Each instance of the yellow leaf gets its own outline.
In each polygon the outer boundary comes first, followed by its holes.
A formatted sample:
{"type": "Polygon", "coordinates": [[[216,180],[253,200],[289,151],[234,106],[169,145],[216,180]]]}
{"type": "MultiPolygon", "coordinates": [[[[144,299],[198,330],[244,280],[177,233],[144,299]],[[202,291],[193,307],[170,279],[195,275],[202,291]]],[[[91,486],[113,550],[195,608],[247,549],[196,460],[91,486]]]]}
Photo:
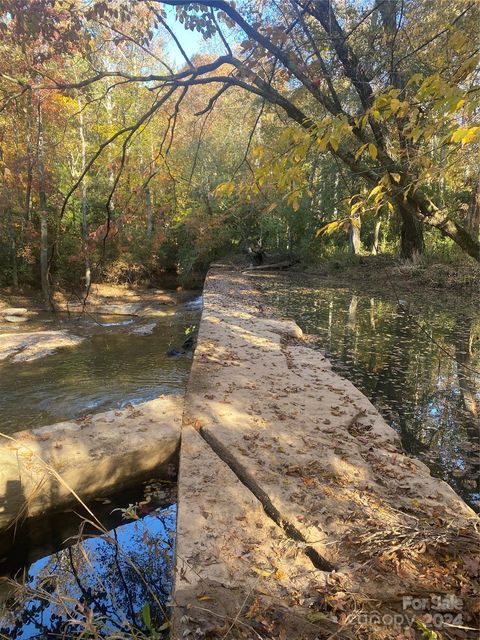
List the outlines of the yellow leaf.
{"type": "Polygon", "coordinates": [[[259,159],[263,156],[265,152],[265,148],[262,146],[258,145],[253,147],[251,153],[253,158],[258,159],[259,159]]]}
{"type": "Polygon", "coordinates": [[[363,206],[363,202],[361,201],[352,205],[351,210],[351,214],[352,216],[360,210],[363,206]]]}
{"type": "Polygon", "coordinates": [[[411,136],[413,143],[416,143],[421,136],[423,132],[423,130],[418,127],[417,127],[413,129],[411,133],[411,136]]]}
{"type": "Polygon", "coordinates": [[[363,144],[357,151],[355,155],[355,160],[358,160],[368,145],[369,144],[363,144]]]}
{"type": "Polygon", "coordinates": [[[378,152],[377,148],[373,143],[369,143],[368,146],[368,151],[372,159],[374,160],[377,158],[378,152]]]}
{"type": "Polygon", "coordinates": [[[227,182],[221,184],[217,186],[214,192],[216,196],[226,195],[228,198],[232,195],[235,188],[235,186],[233,182],[227,182]]]}
{"type": "Polygon", "coordinates": [[[476,54],[478,55],[473,56],[465,61],[460,67],[455,75],[457,79],[468,76],[471,72],[475,70],[480,60],[480,54],[476,54]]]}
{"type": "Polygon", "coordinates": [[[401,105],[400,99],[399,101],[398,98],[395,98],[391,100],[390,107],[392,113],[396,113],[400,107],[401,105]]]}
{"type": "Polygon", "coordinates": [[[461,143],[463,145],[467,144],[471,142],[476,142],[480,137],[480,128],[479,126],[475,126],[468,129],[465,135],[462,139],[461,143]]]}
{"type": "Polygon", "coordinates": [[[330,139],[330,144],[335,151],[337,151],[339,147],[339,142],[336,138],[332,137],[330,139]]]}
{"type": "Polygon", "coordinates": [[[407,86],[409,86],[411,84],[419,84],[419,82],[423,80],[423,74],[419,73],[415,73],[417,74],[412,75],[408,81],[406,85],[407,86]]]}
{"type": "Polygon", "coordinates": [[[328,145],[329,139],[328,135],[326,136],[324,136],[317,139],[317,144],[322,152],[326,150],[328,145]]]}
{"type": "Polygon", "coordinates": [[[467,130],[466,128],[459,128],[452,134],[451,139],[452,142],[459,142],[463,139],[466,134],[467,130]]]}
{"type": "Polygon", "coordinates": [[[399,183],[401,179],[401,178],[400,174],[396,173],[392,173],[390,174],[393,180],[397,183],[399,183]]]}
{"type": "Polygon", "coordinates": [[[261,569],[257,567],[253,566],[252,569],[254,572],[263,577],[267,577],[271,576],[274,572],[271,570],[269,571],[261,569]]]}
{"type": "Polygon", "coordinates": [[[165,631],[170,628],[170,621],[167,621],[161,625],[158,629],[158,631],[165,631]]]}
{"type": "Polygon", "coordinates": [[[372,189],[369,195],[369,198],[372,198],[377,195],[383,193],[383,187],[382,185],[378,185],[372,189]]]}
{"type": "Polygon", "coordinates": [[[353,226],[359,229],[360,229],[360,225],[359,222],[358,217],[353,217],[349,219],[349,223],[353,226]]]}
{"type": "Polygon", "coordinates": [[[315,235],[318,237],[321,235],[330,235],[341,228],[342,228],[345,223],[348,219],[340,219],[342,220],[337,220],[329,223],[317,230],[315,235]]]}

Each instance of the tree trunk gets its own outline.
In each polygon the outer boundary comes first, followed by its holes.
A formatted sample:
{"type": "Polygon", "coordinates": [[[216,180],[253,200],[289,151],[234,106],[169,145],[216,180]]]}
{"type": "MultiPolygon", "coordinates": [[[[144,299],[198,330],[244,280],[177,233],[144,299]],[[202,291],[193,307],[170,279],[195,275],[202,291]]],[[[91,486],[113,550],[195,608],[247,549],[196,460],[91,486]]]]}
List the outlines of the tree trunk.
{"type": "Polygon", "coordinates": [[[420,255],[424,253],[424,241],[422,224],[417,217],[413,215],[411,211],[400,203],[396,205],[402,219],[401,236],[401,243],[400,254],[402,259],[409,260],[413,260],[416,255],[420,255]]]}
{"type": "MultiPolygon", "coordinates": [[[[112,192],[115,184],[114,157],[113,159],[111,144],[108,147],[108,181],[110,192],[112,192]]],[[[112,114],[113,107],[111,94],[109,92],[107,95],[106,101],[107,121],[110,129],[113,121],[112,114]]],[[[113,218],[115,207],[114,196],[112,195],[109,202],[109,212],[111,217],[113,218]]]]}
{"type": "Polygon", "coordinates": [[[48,248],[48,218],[46,188],[46,179],[44,159],[44,140],[43,117],[41,104],[39,100],[37,109],[38,123],[37,163],[39,183],[39,207],[40,229],[40,264],[41,286],[44,302],[47,307],[52,307],[51,302],[49,281],[48,248]]]}
{"type": "Polygon", "coordinates": [[[31,222],[32,215],[31,214],[32,187],[33,181],[34,152],[32,142],[32,135],[33,125],[31,97],[29,92],[29,101],[27,106],[26,127],[26,142],[27,164],[26,186],[25,197],[25,217],[28,222],[31,222]]]}
{"type": "Polygon", "coordinates": [[[17,255],[17,247],[15,235],[15,230],[13,224],[12,218],[12,214],[10,212],[8,216],[9,223],[8,227],[9,231],[8,230],[9,236],[11,249],[12,271],[12,284],[14,288],[18,288],[18,278],[17,255]]]}
{"type": "MultiPolygon", "coordinates": [[[[91,270],[90,261],[88,253],[88,231],[87,208],[87,190],[86,177],[82,180],[81,187],[81,218],[82,240],[82,248],[84,256],[85,268],[85,287],[88,292],[91,282],[91,270]]],[[[79,134],[81,142],[81,174],[85,171],[87,161],[86,156],[87,150],[84,129],[84,121],[81,101],[78,97],[79,115],[79,134]]]]}
{"type": "Polygon", "coordinates": [[[378,255],[379,249],[380,227],[381,229],[381,220],[377,220],[375,223],[374,234],[374,238],[371,251],[372,255],[378,255]]]}
{"type": "Polygon", "coordinates": [[[472,197],[467,214],[466,227],[474,239],[478,239],[480,235],[480,174],[472,183],[472,197]]]}
{"type": "Polygon", "coordinates": [[[360,251],[361,247],[361,220],[359,216],[355,218],[354,223],[350,221],[349,230],[349,245],[350,251],[353,255],[357,255],[360,251]]]}
{"type": "Polygon", "coordinates": [[[147,217],[146,226],[146,232],[147,240],[151,243],[153,232],[153,208],[151,191],[149,185],[145,189],[145,200],[147,217]]]}

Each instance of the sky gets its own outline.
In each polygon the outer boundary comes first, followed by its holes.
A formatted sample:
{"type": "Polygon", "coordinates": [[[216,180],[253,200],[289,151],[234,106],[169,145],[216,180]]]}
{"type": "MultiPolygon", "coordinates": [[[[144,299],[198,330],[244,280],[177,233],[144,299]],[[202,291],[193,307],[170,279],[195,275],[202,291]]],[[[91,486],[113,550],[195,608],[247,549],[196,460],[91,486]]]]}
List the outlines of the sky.
{"type": "MultiPolygon", "coordinates": [[[[175,19],[175,11],[170,11],[167,17],[167,21],[170,26],[181,43],[186,53],[190,57],[197,53],[204,52],[210,52],[214,53],[218,51],[218,43],[216,38],[205,41],[200,33],[185,29],[181,23],[175,19]]],[[[181,67],[185,62],[182,55],[172,38],[167,33],[167,51],[170,58],[177,67],[181,67]]]]}
{"type": "MultiPolygon", "coordinates": [[[[183,26],[175,17],[175,9],[167,10],[167,22],[181,43],[186,53],[190,57],[197,53],[206,53],[221,54],[226,52],[218,36],[216,36],[206,41],[201,34],[196,31],[187,30],[183,26]]],[[[172,61],[178,67],[182,67],[185,61],[174,41],[168,34],[166,34],[167,50],[169,56],[172,61]]]]}

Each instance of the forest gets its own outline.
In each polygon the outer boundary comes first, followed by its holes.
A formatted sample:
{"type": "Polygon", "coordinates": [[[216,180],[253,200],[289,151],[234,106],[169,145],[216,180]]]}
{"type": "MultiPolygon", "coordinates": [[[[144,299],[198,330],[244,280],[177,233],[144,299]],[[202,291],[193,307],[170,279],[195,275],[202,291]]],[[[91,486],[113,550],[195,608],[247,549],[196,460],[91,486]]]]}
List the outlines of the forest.
{"type": "Polygon", "coordinates": [[[238,3],[215,0],[199,4],[178,0],[154,1],[0,0],[1,61],[0,84],[0,285],[17,288],[26,285],[40,288],[47,305],[56,286],[88,289],[92,281],[142,283],[171,270],[187,280],[192,273],[204,271],[210,262],[258,249],[269,254],[294,256],[305,265],[317,265],[333,256],[383,254],[408,262],[431,256],[472,266],[480,258],[479,103],[478,2],[465,0],[286,1],[246,0],[238,3]]]}
{"type": "Polygon", "coordinates": [[[479,548],[480,472],[480,0],[0,0],[0,640],[478,640],[480,625],[479,548]]]}

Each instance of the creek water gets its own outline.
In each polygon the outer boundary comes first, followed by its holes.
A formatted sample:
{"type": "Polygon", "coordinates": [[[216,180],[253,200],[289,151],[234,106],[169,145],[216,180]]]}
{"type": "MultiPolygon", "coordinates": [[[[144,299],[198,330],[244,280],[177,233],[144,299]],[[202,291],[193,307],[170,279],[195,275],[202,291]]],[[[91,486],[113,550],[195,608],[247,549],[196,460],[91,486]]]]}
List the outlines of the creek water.
{"type": "MultiPolygon", "coordinates": [[[[62,329],[86,339],[77,346],[62,348],[51,355],[29,362],[13,362],[6,360],[0,362],[0,432],[8,433],[79,417],[88,413],[96,413],[134,403],[148,401],[162,394],[182,393],[185,388],[191,364],[191,353],[174,358],[168,356],[167,351],[172,348],[180,349],[188,327],[198,324],[201,310],[201,298],[197,297],[184,304],[164,309],[174,315],[157,318],[137,318],[121,316],[100,316],[94,319],[88,316],[72,317],[63,316],[53,319],[47,316],[35,322],[26,323],[16,328],[18,332],[42,329],[62,329]],[[151,334],[139,335],[134,331],[152,323],[156,325],[151,334]]],[[[1,325],[0,333],[14,332],[14,325],[1,325]]]]}
{"type": "MultiPolygon", "coordinates": [[[[480,398],[480,310],[444,292],[431,301],[407,295],[405,300],[395,300],[390,296],[331,286],[315,277],[263,274],[254,280],[274,306],[296,321],[310,337],[310,342],[330,358],[336,370],[363,391],[401,436],[404,449],[426,462],[433,474],[447,481],[470,505],[479,508],[480,451],[478,413],[480,398]]],[[[171,584],[175,523],[175,506],[173,493],[152,510],[136,512],[140,519],[129,520],[128,504],[141,502],[146,487],[137,487],[131,492],[103,499],[91,505],[108,533],[86,525],[80,543],[74,544],[81,518],[75,513],[53,514],[33,522],[9,538],[0,535],[0,575],[15,576],[24,586],[21,590],[0,579],[0,636],[20,640],[77,637],[85,628],[92,610],[101,622],[100,636],[136,629],[147,631],[150,623],[157,629],[163,625],[171,584]]],[[[153,319],[102,318],[103,328],[84,317],[74,325],[60,319],[53,324],[87,338],[83,343],[34,362],[0,364],[0,418],[10,432],[152,398],[161,393],[179,393],[184,390],[191,364],[189,355],[171,359],[165,352],[182,344],[187,326],[198,324],[201,304],[200,298],[177,308],[174,316],[159,319],[152,334],[139,336],[131,331],[153,319]]]]}
{"type": "Polygon", "coordinates": [[[312,336],[312,341],[332,362],[336,371],[353,382],[371,401],[384,416],[389,424],[399,432],[405,451],[418,457],[428,465],[432,474],[445,480],[477,511],[480,506],[480,309],[476,300],[466,300],[445,292],[438,292],[430,299],[412,294],[402,295],[405,299],[396,299],[392,294],[374,294],[356,289],[331,287],[325,279],[303,275],[286,274],[255,277],[255,282],[266,294],[271,303],[287,316],[295,319],[304,331],[312,336]]]}
{"type": "MultiPolygon", "coordinates": [[[[0,534],[0,638],[19,640],[60,638],[103,637],[113,634],[148,635],[150,628],[163,629],[158,637],[167,635],[176,521],[175,486],[153,481],[108,497],[101,497],[87,505],[102,526],[80,504],[68,512],[50,513],[0,534]],[[92,613],[95,618],[95,636],[90,628],[92,613]]],[[[1,325],[0,332],[62,329],[85,338],[82,343],[30,362],[0,362],[0,431],[13,434],[19,430],[53,423],[152,399],[161,394],[184,393],[191,365],[192,351],[172,358],[166,353],[172,349],[181,351],[187,330],[198,325],[201,311],[201,296],[186,303],[165,308],[171,315],[158,318],[138,318],[118,316],[41,317],[25,326],[1,325]]]]}
{"type": "MultiPolygon", "coordinates": [[[[152,481],[145,485],[88,505],[102,526],[78,505],[77,512],[58,513],[27,522],[12,538],[7,556],[0,559],[0,571],[5,577],[0,580],[0,637],[11,640],[50,639],[85,637],[145,637],[150,628],[163,629],[167,638],[174,551],[176,510],[174,485],[152,481]],[[131,504],[141,504],[132,510],[131,504]]],[[[0,544],[5,545],[5,533],[0,544]]]]}

